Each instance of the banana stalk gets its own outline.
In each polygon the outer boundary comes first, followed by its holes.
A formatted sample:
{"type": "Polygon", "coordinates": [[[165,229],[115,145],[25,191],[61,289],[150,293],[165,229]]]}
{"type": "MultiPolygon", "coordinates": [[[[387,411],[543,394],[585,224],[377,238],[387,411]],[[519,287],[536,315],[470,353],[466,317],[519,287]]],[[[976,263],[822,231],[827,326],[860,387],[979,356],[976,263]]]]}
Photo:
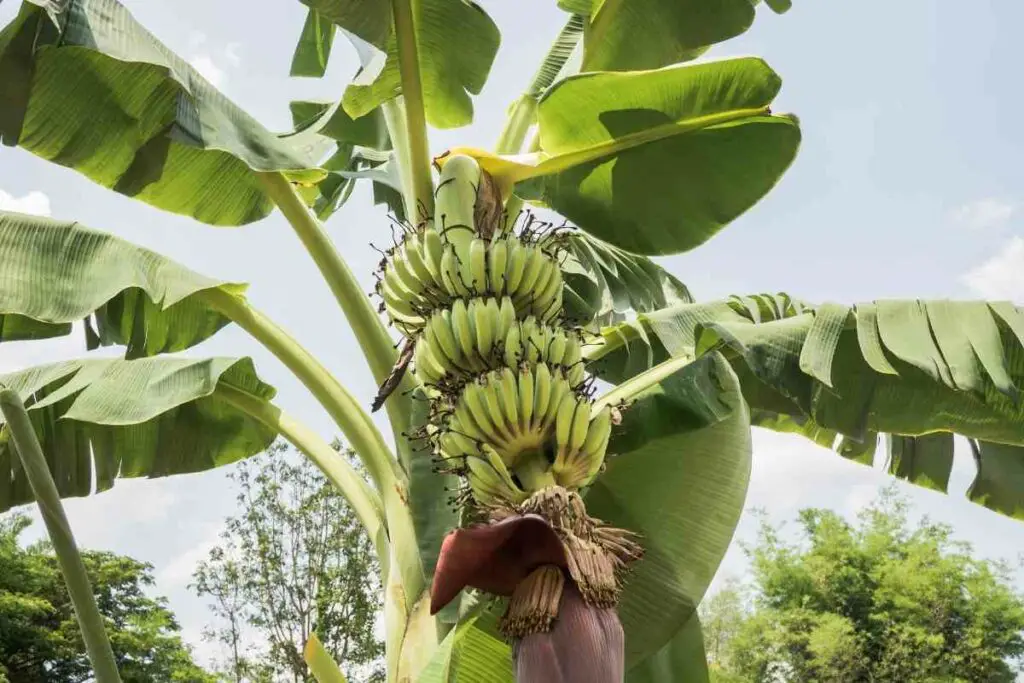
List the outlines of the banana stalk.
{"type": "Polygon", "coordinates": [[[611,407],[596,407],[584,363],[582,330],[563,319],[562,241],[559,232],[527,220],[519,230],[509,230],[495,185],[470,156],[446,155],[436,160],[440,170],[433,220],[407,233],[387,254],[377,274],[381,309],[412,346],[411,367],[430,399],[431,421],[420,437],[430,440],[437,463],[462,477],[465,485],[459,497],[475,525],[457,530],[445,539],[431,592],[430,613],[436,613],[466,586],[511,598],[501,627],[515,646],[518,680],[538,680],[534,672],[545,667],[544,656],[568,657],[561,664],[570,681],[622,680],[622,631],[615,611],[624,567],[641,555],[641,548],[628,532],[612,529],[587,516],[579,490],[590,484],[602,469],[613,423],[611,407]],[[570,655],[571,643],[587,633],[593,646],[610,651],[614,661],[601,666],[602,677],[594,677],[595,658],[570,655]]]}

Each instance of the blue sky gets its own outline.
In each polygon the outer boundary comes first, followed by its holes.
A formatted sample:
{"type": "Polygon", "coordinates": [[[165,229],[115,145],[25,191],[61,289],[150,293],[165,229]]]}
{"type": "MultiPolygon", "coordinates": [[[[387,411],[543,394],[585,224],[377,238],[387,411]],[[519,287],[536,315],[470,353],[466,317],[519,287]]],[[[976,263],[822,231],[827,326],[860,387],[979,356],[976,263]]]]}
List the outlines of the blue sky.
{"type": "MultiPolygon", "coordinates": [[[[775,109],[799,114],[805,138],[796,163],[769,197],[696,252],[662,259],[702,300],[737,293],[785,291],[813,302],[902,297],[997,298],[1024,304],[1024,198],[1018,161],[1024,151],[1024,131],[1017,122],[1024,98],[1018,86],[1024,48],[1014,28],[1024,24],[1024,5],[1005,1],[864,0],[842,3],[797,0],[792,11],[781,18],[762,8],[752,31],[713,50],[710,56],[763,55],[785,80],[775,109]]],[[[7,147],[0,148],[0,207],[73,219],[155,249],[207,275],[250,283],[253,302],[290,330],[368,404],[375,388],[339,311],[284,220],[276,215],[244,229],[213,229],[108,192],[73,172],[7,147]]],[[[305,13],[297,2],[236,3],[223,0],[124,1],[139,20],[272,130],[289,127],[288,100],[338,97],[357,62],[339,42],[326,80],[288,80],[288,61],[305,13]]],[[[199,634],[205,622],[205,606],[185,588],[196,561],[210,548],[235,497],[222,471],[157,481],[123,481],[102,496],[68,502],[72,525],[81,545],[126,553],[155,564],[159,590],[169,596],[190,641],[206,656],[199,634]]],[[[748,507],[765,507],[774,521],[790,518],[801,507],[822,506],[853,515],[889,478],[792,437],[758,432],[748,507]]],[[[482,3],[503,29],[503,45],[471,128],[432,135],[434,153],[454,144],[489,146],[496,140],[508,103],[525,87],[563,17],[552,0],[486,0],[482,3]]],[[[961,497],[974,471],[967,457],[959,457],[950,497],[902,485],[918,512],[949,523],[984,556],[1012,559],[1024,551],[1024,526],[971,504],[961,497]]],[[[279,388],[279,402],[331,438],[331,422],[281,366],[240,332],[228,329],[193,351],[193,355],[253,355],[262,376],[279,388]]],[[[387,222],[359,190],[328,227],[342,252],[370,290],[374,255],[367,243],[387,241],[387,222]]],[[[3,345],[0,371],[79,355],[84,348],[78,337],[42,343],[3,345]]],[[[733,547],[720,574],[742,574],[743,554],[733,547]]],[[[750,540],[756,527],[749,514],[741,524],[737,538],[750,540]]],[[[0,3],[0,21],[6,23],[18,6],[0,3]]]]}

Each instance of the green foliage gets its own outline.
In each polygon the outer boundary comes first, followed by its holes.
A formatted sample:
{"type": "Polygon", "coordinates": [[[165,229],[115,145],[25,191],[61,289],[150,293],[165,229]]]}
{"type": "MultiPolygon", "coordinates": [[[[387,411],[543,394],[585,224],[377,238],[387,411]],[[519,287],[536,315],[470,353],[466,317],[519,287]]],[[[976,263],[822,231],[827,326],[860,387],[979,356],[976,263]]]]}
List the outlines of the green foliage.
{"type": "MultiPolygon", "coordinates": [[[[666,254],[698,247],[761,199],[788,169],[801,139],[796,119],[770,111],[782,79],[757,58],[685,63],[752,25],[757,0],[559,0],[573,14],[501,133],[501,154],[519,153],[534,122],[539,124],[534,156],[490,159],[500,189],[558,210],[596,238],[573,237],[565,275],[568,317],[606,329],[592,369],[619,383],[667,359],[684,369],[643,393],[614,433],[608,467],[586,494],[591,514],[641,534],[648,554],[630,579],[621,605],[632,683],[660,680],[727,680],[721,667],[704,672],[701,627],[693,612],[724,554],[741,511],[750,467],[749,424],[802,434],[860,461],[869,460],[879,433],[890,433],[892,474],[942,490],[948,481],[953,431],[973,437],[979,471],[969,495],[993,509],[1024,516],[1024,471],[1019,397],[1024,317],[1007,305],[905,302],[808,307],[778,295],[696,305],[685,286],[637,254],[666,254]]],[[[278,201],[348,316],[379,381],[396,356],[353,276],[315,217],[325,221],[346,202],[358,178],[372,180],[376,202],[430,216],[432,191],[426,123],[449,128],[469,123],[501,40],[495,23],[471,0],[302,0],[308,15],[291,65],[293,75],[323,76],[338,32],[353,41],[363,66],[338,103],[293,102],[296,132],[279,137],[264,129],[137,23],[117,0],[30,1],[0,34],[0,137],[124,195],[215,225],[237,225],[263,218],[278,201]]],[[[388,672],[413,670],[429,657],[409,633],[436,640],[428,618],[407,629],[444,532],[459,522],[426,455],[400,441],[401,462],[394,460],[359,403],[285,334],[231,295],[237,287],[193,274],[156,255],[68,224],[0,215],[0,262],[18,264],[0,274],[0,341],[69,334],[72,321],[88,318],[89,345],[121,344],[133,360],[72,361],[2,376],[26,400],[62,496],[110,488],[116,476],[158,476],[217,467],[263,450],[279,428],[311,454],[331,450],[270,403],[274,390],[258,379],[249,361],[142,358],[187,349],[216,333],[228,320],[210,301],[231,302],[252,332],[309,386],[373,469],[380,496],[384,524],[373,528],[389,567],[388,672]]],[[[267,667],[250,666],[245,675],[261,682],[286,671],[305,679],[302,646],[313,632],[345,665],[376,661],[381,646],[366,633],[374,612],[371,551],[350,513],[327,503],[326,484],[276,458],[264,471],[241,470],[246,510],[196,579],[227,621],[216,636],[229,645],[235,674],[246,658],[240,631],[254,626],[268,633],[267,667]],[[310,538],[310,509],[348,525],[310,538]],[[315,559],[351,553],[326,583],[315,559]],[[295,510],[272,493],[293,485],[307,493],[295,510]]],[[[819,680],[853,680],[869,667],[907,681],[906,653],[945,647],[930,631],[885,630],[888,655],[862,654],[871,641],[847,612],[812,611],[803,602],[789,614],[777,648],[798,648],[819,680]]],[[[439,651],[443,679],[495,680],[507,672],[508,651],[482,619],[450,630],[439,651]]],[[[0,510],[30,498],[0,430],[0,510]]],[[[398,399],[409,383],[386,404],[397,436],[427,420],[398,399]]],[[[706,628],[719,641],[733,626],[711,619],[706,628]]],[[[454,608],[441,615],[440,635],[456,621],[454,608]]],[[[765,0],[776,13],[790,9],[791,0],[765,0]]]]}
{"type": "Polygon", "coordinates": [[[952,461],[953,433],[972,438],[979,472],[968,493],[972,500],[1010,516],[1024,517],[1024,458],[1020,457],[1024,436],[1024,406],[1017,398],[1024,387],[1024,310],[1007,302],[888,300],[845,306],[833,304],[810,307],[783,294],[738,297],[716,302],[681,304],[637,315],[637,319],[602,331],[606,346],[593,354],[596,373],[618,382],[672,356],[685,358],[721,350],[737,372],[756,425],[799,434],[870,466],[879,433],[888,433],[889,472],[921,485],[945,492],[952,461]]]}
{"type": "Polygon", "coordinates": [[[267,216],[273,205],[261,190],[253,171],[288,171],[296,180],[313,181],[323,175],[315,167],[323,148],[321,139],[313,134],[275,136],[220,93],[183,60],[158,41],[116,0],[70,0],[59,3],[23,3],[17,18],[0,32],[0,82],[6,84],[0,96],[0,137],[6,145],[18,145],[43,158],[77,170],[103,186],[161,208],[216,225],[241,225],[267,216]]]}
{"type": "MultiPolygon", "coordinates": [[[[0,375],[0,383],[19,393],[28,410],[61,497],[90,495],[94,478],[96,491],[109,490],[117,477],[154,477],[206,470],[251,456],[267,447],[275,437],[272,431],[225,401],[217,388],[236,390],[261,403],[272,399],[276,391],[257,377],[250,359],[213,358],[202,361],[171,356],[133,360],[95,359],[61,362],[0,375]],[[164,436],[173,432],[173,440],[164,436]]],[[[5,431],[0,431],[0,512],[34,498],[5,431]]]]}
{"type": "Polygon", "coordinates": [[[330,155],[322,165],[328,175],[314,186],[301,188],[302,195],[318,218],[324,222],[346,203],[360,178],[372,180],[375,204],[385,203],[400,219],[404,217],[404,207],[401,195],[402,189],[397,160],[381,108],[355,119],[351,118],[338,103],[327,102],[293,101],[290,106],[294,127],[298,130],[314,132],[331,140],[334,145],[330,155]]]}
{"type": "Polygon", "coordinates": [[[648,258],[625,251],[579,230],[567,236],[566,246],[569,253],[562,266],[565,285],[563,297],[566,318],[597,329],[623,320],[635,313],[655,310],[681,303],[691,303],[693,299],[687,287],[680,281],[648,258]]]}
{"type": "MultiPolygon", "coordinates": [[[[352,683],[383,680],[380,665],[384,650],[373,629],[381,608],[379,569],[371,542],[347,503],[309,460],[298,457],[282,445],[275,445],[265,455],[243,462],[229,476],[239,487],[237,516],[228,517],[220,542],[196,568],[193,589],[208,600],[215,619],[206,635],[221,646],[223,673],[236,681],[288,680],[313,681],[302,656],[308,640],[315,634],[328,654],[340,663],[352,683]],[[267,644],[265,648],[250,645],[254,633],[267,644]]],[[[354,461],[351,452],[341,456],[354,461]]]]}
{"type": "Polygon", "coordinates": [[[1014,681],[1024,652],[1024,598],[1012,589],[1005,565],[972,558],[970,546],[954,540],[948,527],[925,520],[913,526],[908,522],[906,503],[890,488],[851,524],[829,510],[807,509],[799,514],[800,543],[786,542],[777,529],[764,524],[755,545],[748,551],[753,565],[753,602],[748,608],[740,588],[730,586],[702,607],[710,655],[722,672],[711,680],[757,682],[784,679],[791,682],[856,683],[871,681],[933,682],[938,681],[1014,681]]]}
{"type": "Polygon", "coordinates": [[[693,614],[668,644],[652,656],[642,661],[627,672],[626,683],[666,683],[670,681],[685,681],[689,683],[709,683],[709,674],[704,639],[698,614],[693,614]]]}
{"type": "Polygon", "coordinates": [[[755,13],[750,0],[617,0],[603,0],[591,15],[587,27],[583,65],[585,71],[654,69],[695,58],[707,50],[709,46],[740,34],[752,25],[755,13]]]}
{"type": "Polygon", "coordinates": [[[202,297],[212,288],[236,295],[244,291],[244,286],[215,280],[194,272],[161,255],[108,234],[81,226],[77,223],[0,211],[0,260],[5,266],[0,272],[0,341],[46,338],[70,334],[72,322],[85,319],[90,346],[114,344],[127,346],[126,355],[130,358],[182,351],[212,336],[229,322],[202,297]]]}
{"type": "MultiPolygon", "coordinates": [[[[0,519],[0,680],[12,683],[85,683],[92,675],[75,614],[56,561],[47,542],[25,547],[18,544],[18,536],[31,523],[25,514],[12,514],[0,519]]],[[[154,681],[173,683],[213,683],[215,679],[195,664],[188,649],[181,641],[178,624],[163,598],[152,598],[146,593],[153,587],[152,566],[130,558],[107,552],[83,551],[82,557],[110,638],[122,679],[126,683],[150,683],[154,681]]]]}
{"type": "Polygon", "coordinates": [[[771,115],[769,106],[781,87],[781,79],[759,58],[738,58],[691,65],[677,65],[655,71],[615,73],[584,73],[557,81],[540,101],[538,112],[539,142],[544,156],[532,178],[516,187],[525,197],[543,201],[588,232],[623,249],[642,254],[670,254],[699,246],[764,196],[774,186],[794,158],[801,136],[795,117],[771,115]],[[753,155],[760,160],[755,166],[748,162],[753,155]]]}
{"type": "MultiPolygon", "coordinates": [[[[430,124],[439,128],[459,127],[471,123],[473,112],[471,94],[479,94],[487,78],[500,42],[500,33],[496,25],[481,7],[469,0],[416,0],[411,3],[416,31],[417,47],[421,55],[420,74],[423,84],[425,112],[430,124]]],[[[344,94],[344,109],[354,118],[363,117],[400,93],[399,44],[393,27],[391,3],[377,0],[301,0],[319,15],[319,21],[332,21],[354,41],[364,66],[344,94]]],[[[292,65],[299,65],[311,75],[317,75],[324,43],[322,37],[313,38],[308,19],[296,49],[292,65]]]]}
{"type": "Polygon", "coordinates": [[[613,435],[608,448],[607,470],[590,487],[585,496],[588,513],[609,523],[641,534],[646,555],[632,568],[618,609],[626,635],[626,668],[659,651],[687,625],[715,573],[730,542],[745,499],[750,470],[751,445],[748,416],[735,377],[725,362],[713,356],[694,363],[638,396],[635,404],[624,413],[622,426],[613,435]]]}

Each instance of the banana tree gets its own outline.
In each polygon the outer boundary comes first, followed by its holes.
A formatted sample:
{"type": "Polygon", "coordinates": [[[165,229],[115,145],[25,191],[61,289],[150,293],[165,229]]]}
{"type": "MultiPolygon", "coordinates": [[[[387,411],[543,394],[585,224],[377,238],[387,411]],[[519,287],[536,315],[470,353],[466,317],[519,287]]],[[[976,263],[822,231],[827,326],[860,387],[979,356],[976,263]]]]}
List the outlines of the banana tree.
{"type": "MultiPolygon", "coordinates": [[[[291,102],[295,130],[279,136],[262,127],[141,26],[117,0],[30,0],[0,33],[0,138],[122,194],[210,225],[243,226],[280,209],[338,302],[380,387],[377,397],[355,396],[295,339],[248,300],[244,285],[200,275],[151,251],[70,221],[0,213],[0,342],[65,336],[82,320],[89,348],[122,345],[125,357],[65,361],[0,375],[0,384],[24,402],[60,496],[84,496],[111,488],[119,477],[154,477],[208,470],[256,454],[281,435],[314,461],[349,501],[376,546],[383,573],[389,681],[648,681],[708,680],[697,606],[723,557],[742,510],[750,470],[752,425],[801,435],[867,465],[885,434],[892,474],[943,491],[949,479],[954,434],[969,438],[979,468],[969,497],[1000,513],[1024,517],[1024,416],[1018,394],[1024,382],[1024,312],[1010,303],[926,301],[809,304],[779,293],[697,303],[683,284],[647,257],[696,249],[769,192],[792,162],[801,140],[797,118],[771,110],[782,80],[759,58],[697,60],[710,46],[745,32],[755,19],[757,0],[558,1],[566,21],[527,89],[512,100],[506,125],[492,151],[474,145],[431,151],[427,130],[467,125],[499,45],[499,30],[482,8],[467,0],[304,0],[306,18],[290,69],[294,76],[322,77],[336,36],[351,40],[364,63],[338,102],[291,102]],[[182,354],[230,324],[243,329],[301,381],[357,451],[370,477],[364,480],[313,430],[281,407],[248,358],[198,359],[182,354]],[[368,299],[322,224],[343,207],[356,183],[369,183],[401,229],[377,268],[376,297],[368,299]],[[383,407],[392,430],[389,440],[370,415],[383,407]]],[[[0,510],[29,501],[33,495],[4,424],[0,437],[0,510]]],[[[310,666],[330,681],[340,676],[314,638],[307,651],[310,666]]],[[[767,7],[781,14],[789,0],[770,0],[767,7]]]]}

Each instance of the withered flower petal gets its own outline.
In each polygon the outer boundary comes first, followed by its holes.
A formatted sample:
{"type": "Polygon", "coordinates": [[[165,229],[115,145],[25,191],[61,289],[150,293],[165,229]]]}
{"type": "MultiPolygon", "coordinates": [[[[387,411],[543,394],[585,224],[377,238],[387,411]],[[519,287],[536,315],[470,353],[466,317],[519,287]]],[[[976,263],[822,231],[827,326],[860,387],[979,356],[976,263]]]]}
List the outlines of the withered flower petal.
{"type": "Polygon", "coordinates": [[[457,529],[447,535],[442,545],[431,589],[431,614],[435,614],[457,596],[460,591],[468,586],[496,595],[509,596],[520,582],[541,565],[567,566],[565,550],[561,541],[550,523],[538,514],[509,516],[498,522],[457,529]]]}

